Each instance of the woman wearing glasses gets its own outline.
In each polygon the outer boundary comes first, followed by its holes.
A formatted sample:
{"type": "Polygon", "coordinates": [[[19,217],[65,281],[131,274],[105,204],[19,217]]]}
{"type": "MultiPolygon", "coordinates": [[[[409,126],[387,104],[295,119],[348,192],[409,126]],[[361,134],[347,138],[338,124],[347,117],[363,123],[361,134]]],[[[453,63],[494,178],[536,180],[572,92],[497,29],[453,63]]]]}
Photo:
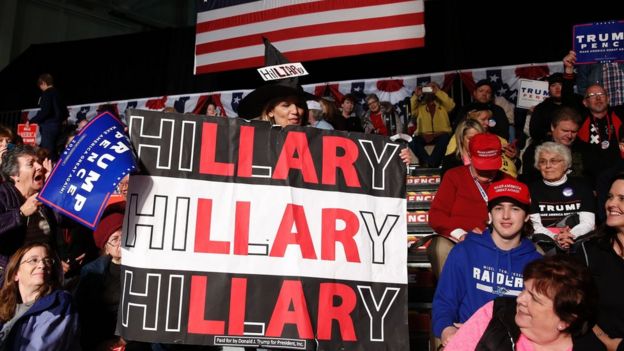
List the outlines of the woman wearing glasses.
{"type": "Polygon", "coordinates": [[[0,350],[80,350],[78,339],[78,317],[72,302],[72,298],[70,294],[60,289],[62,272],[59,262],[53,255],[49,245],[38,243],[32,243],[19,248],[11,258],[8,263],[3,287],[0,291],[0,350]]]}
{"type": "Polygon", "coordinates": [[[557,251],[574,251],[577,240],[594,229],[595,221],[595,200],[591,188],[581,180],[568,177],[567,172],[572,163],[572,156],[569,148],[562,144],[551,142],[545,142],[535,149],[535,166],[541,173],[542,179],[531,183],[529,187],[532,201],[530,212],[530,216],[535,232],[533,240],[539,243],[547,254],[553,254],[557,251]]]}
{"type": "Polygon", "coordinates": [[[95,244],[102,250],[102,255],[97,259],[84,266],[82,270],[79,284],[76,293],[76,299],[80,315],[81,329],[81,342],[83,350],[108,350],[114,347],[126,344],[120,337],[115,335],[116,321],[121,289],[120,273],[121,269],[121,237],[124,214],[120,212],[109,212],[103,216],[94,233],[95,244]]]}

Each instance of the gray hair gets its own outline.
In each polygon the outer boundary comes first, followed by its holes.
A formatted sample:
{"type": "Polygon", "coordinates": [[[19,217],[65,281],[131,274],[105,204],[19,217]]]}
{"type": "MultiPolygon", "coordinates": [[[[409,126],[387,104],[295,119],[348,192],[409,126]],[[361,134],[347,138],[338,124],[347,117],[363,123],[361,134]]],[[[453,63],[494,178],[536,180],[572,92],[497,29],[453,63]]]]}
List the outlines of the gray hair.
{"type": "Polygon", "coordinates": [[[14,183],[13,179],[10,177],[19,175],[19,162],[18,158],[24,156],[32,156],[37,157],[36,150],[32,146],[26,145],[18,145],[12,150],[5,153],[2,157],[2,163],[0,169],[2,177],[5,181],[9,182],[14,183]]]}
{"type": "Polygon", "coordinates": [[[314,117],[312,118],[316,121],[320,121],[324,119],[324,115],[322,110],[311,109],[313,110],[309,110],[309,113],[314,117]]]}
{"type": "Polygon", "coordinates": [[[565,145],[553,142],[544,142],[536,148],[534,157],[535,157],[534,163],[534,167],[539,170],[539,158],[540,154],[544,152],[556,154],[560,155],[563,159],[566,165],[566,168],[569,169],[572,164],[572,158],[570,149],[565,145]]]}

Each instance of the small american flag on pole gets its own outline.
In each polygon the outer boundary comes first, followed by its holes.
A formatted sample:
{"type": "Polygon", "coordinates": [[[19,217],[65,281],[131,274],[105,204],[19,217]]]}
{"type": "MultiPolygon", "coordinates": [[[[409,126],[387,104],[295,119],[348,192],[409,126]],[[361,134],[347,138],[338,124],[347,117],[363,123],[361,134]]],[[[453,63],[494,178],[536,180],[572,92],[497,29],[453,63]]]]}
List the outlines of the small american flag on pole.
{"type": "Polygon", "coordinates": [[[266,37],[292,62],[298,62],[420,47],[424,47],[424,0],[198,0],[195,58],[195,74],[264,66],[264,48],[262,37],[266,37]]]}

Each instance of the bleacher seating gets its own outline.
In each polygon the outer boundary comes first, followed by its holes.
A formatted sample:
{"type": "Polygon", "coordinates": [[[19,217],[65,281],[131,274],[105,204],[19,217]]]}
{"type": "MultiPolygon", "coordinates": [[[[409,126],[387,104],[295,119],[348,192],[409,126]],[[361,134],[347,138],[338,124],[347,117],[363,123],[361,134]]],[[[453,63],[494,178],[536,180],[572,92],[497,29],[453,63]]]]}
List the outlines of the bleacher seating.
{"type": "Polygon", "coordinates": [[[431,325],[431,307],[435,285],[435,279],[430,269],[430,265],[426,255],[427,238],[435,233],[428,224],[428,211],[441,181],[439,168],[415,168],[410,170],[406,180],[407,188],[407,231],[409,239],[415,242],[408,251],[408,318],[410,334],[410,350],[428,350],[431,325]]]}

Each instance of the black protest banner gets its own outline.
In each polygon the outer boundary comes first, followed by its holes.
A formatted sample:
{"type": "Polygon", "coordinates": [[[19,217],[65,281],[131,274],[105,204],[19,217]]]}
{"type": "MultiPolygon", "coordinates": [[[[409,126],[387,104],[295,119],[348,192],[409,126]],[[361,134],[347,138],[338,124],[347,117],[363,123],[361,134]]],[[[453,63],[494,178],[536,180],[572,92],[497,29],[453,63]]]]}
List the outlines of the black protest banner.
{"type": "Polygon", "coordinates": [[[130,113],[129,126],[131,141],[140,158],[140,173],[131,177],[123,241],[122,294],[118,324],[125,339],[155,342],[296,349],[408,350],[407,306],[405,170],[398,156],[400,145],[378,136],[325,131],[302,127],[275,128],[265,122],[134,110],[130,113]]]}

